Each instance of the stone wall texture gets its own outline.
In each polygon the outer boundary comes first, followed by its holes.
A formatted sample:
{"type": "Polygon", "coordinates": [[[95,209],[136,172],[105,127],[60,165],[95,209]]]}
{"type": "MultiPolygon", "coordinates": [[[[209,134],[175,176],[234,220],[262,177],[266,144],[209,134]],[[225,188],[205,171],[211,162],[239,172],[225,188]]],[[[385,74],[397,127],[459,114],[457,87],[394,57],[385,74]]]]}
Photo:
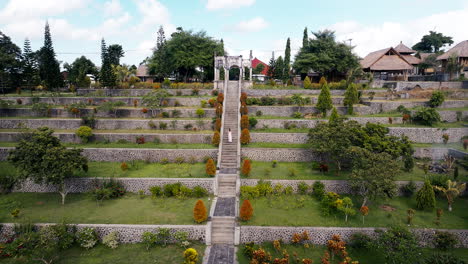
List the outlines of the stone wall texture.
{"type": "MultiPolygon", "coordinates": [[[[254,97],[271,96],[290,96],[294,94],[311,95],[319,95],[321,90],[319,89],[314,90],[312,89],[243,89],[243,92],[246,92],[248,96],[254,97]]],[[[340,96],[344,95],[345,91],[346,90],[330,90],[332,96],[340,96]]],[[[381,92],[385,92],[385,90],[366,90],[366,92],[374,92],[378,93],[381,92]]]]}
{"type": "MultiPolygon", "coordinates": [[[[126,106],[134,107],[134,101],[136,100],[138,106],[143,107],[142,102],[142,97],[53,97],[37,97],[40,103],[46,103],[56,105],[69,105],[81,102],[87,104],[91,106],[95,106],[99,105],[105,101],[119,101],[124,102],[126,106]]],[[[173,106],[177,100],[180,106],[192,106],[199,107],[202,100],[208,101],[211,97],[203,97],[177,97],[167,98],[166,101],[168,101],[168,106],[173,106]]],[[[12,100],[16,105],[16,100],[19,99],[22,101],[22,105],[32,105],[32,97],[9,97],[5,100],[12,100]]]]}
{"type": "MultiPolygon", "coordinates": [[[[399,106],[402,105],[408,108],[412,108],[422,106],[428,106],[426,101],[406,101],[373,101],[363,103],[371,108],[370,112],[373,114],[388,112],[394,110],[399,106]]],[[[468,107],[468,100],[447,100],[438,108],[459,108],[468,107]]]]}
{"type": "MultiPolygon", "coordinates": [[[[54,118],[76,118],[83,116],[95,115],[96,117],[113,118],[117,117],[120,118],[151,118],[152,116],[157,117],[160,113],[167,112],[171,118],[172,117],[197,118],[196,112],[197,108],[172,107],[168,107],[153,112],[148,109],[147,113],[143,113],[141,108],[120,108],[115,112],[117,113],[98,110],[96,114],[92,108],[80,109],[80,114],[76,115],[62,108],[54,108],[50,109],[50,115],[47,117],[54,118]],[[174,111],[178,111],[176,116],[173,115],[174,111]]],[[[0,109],[0,117],[44,117],[33,112],[31,108],[10,108],[8,109],[0,109]]],[[[215,110],[212,108],[204,108],[205,114],[203,117],[210,118],[215,117],[215,110]]]]}
{"type": "MultiPolygon", "coordinates": [[[[135,160],[140,160],[152,162],[158,162],[163,159],[167,159],[172,162],[177,158],[182,157],[186,159],[193,158],[198,162],[202,162],[206,156],[216,159],[217,157],[218,149],[142,149],[120,148],[87,148],[83,150],[83,155],[91,161],[98,161],[121,162],[135,160]]],[[[0,148],[0,160],[6,160],[9,150],[14,148],[0,148]]]]}
{"type": "MultiPolygon", "coordinates": [[[[97,92],[102,93],[103,96],[134,96],[139,97],[144,96],[149,93],[155,90],[152,89],[77,89],[76,94],[79,96],[86,96],[97,92]]],[[[183,96],[192,96],[192,89],[166,89],[167,92],[173,95],[177,95],[177,91],[181,92],[183,96]]],[[[212,89],[199,89],[199,96],[211,96],[212,89]]]]}
{"type": "Polygon", "coordinates": [[[379,87],[377,88],[388,87],[392,87],[399,91],[406,90],[411,90],[417,87],[424,89],[439,89],[443,88],[456,89],[461,89],[464,83],[460,82],[444,82],[424,81],[373,81],[373,87],[379,87]]]}
{"type": "MultiPolygon", "coordinates": [[[[248,106],[249,113],[253,116],[258,112],[256,111],[261,111],[263,115],[269,116],[290,117],[296,112],[300,112],[304,114],[317,114],[321,112],[318,109],[312,106],[305,106],[301,107],[293,106],[248,106]]],[[[374,114],[375,112],[372,107],[362,105],[360,106],[355,106],[354,110],[356,114],[365,115],[374,114]]],[[[347,113],[347,108],[342,106],[336,106],[337,110],[339,114],[343,115],[347,113]]]]}
{"type": "MultiPolygon", "coordinates": [[[[73,224],[76,228],[78,232],[84,228],[93,228],[101,241],[108,234],[115,231],[119,233],[119,242],[124,244],[131,243],[137,243],[142,242],[141,237],[144,232],[151,232],[156,233],[159,228],[169,228],[172,235],[178,231],[188,232],[188,240],[204,242],[206,241],[206,225],[132,225],[110,224],[73,224]]],[[[14,235],[14,224],[6,223],[8,224],[2,224],[2,228],[0,232],[0,242],[5,242],[7,238],[14,235]]],[[[52,224],[36,224],[36,227],[40,229],[41,227],[52,224]]]]}
{"type": "MultiPolygon", "coordinates": [[[[124,129],[125,130],[152,129],[149,125],[151,121],[156,125],[156,129],[160,128],[160,123],[163,123],[167,125],[167,130],[184,130],[186,125],[190,124],[200,130],[208,130],[212,129],[212,121],[207,119],[194,120],[174,119],[143,119],[139,120],[133,119],[97,119],[95,129],[104,130],[124,129]]],[[[78,129],[81,125],[81,119],[0,119],[0,128],[5,129],[29,128],[34,129],[45,126],[54,129],[60,129],[73,130],[78,129]]]]}
{"type": "MultiPolygon", "coordinates": [[[[259,243],[277,240],[282,240],[286,243],[290,243],[293,233],[301,233],[307,230],[311,238],[309,243],[323,245],[335,234],[340,235],[343,240],[348,241],[353,233],[364,233],[374,238],[377,237],[376,228],[362,228],[340,227],[279,227],[247,226],[241,226],[240,239],[240,243],[245,243],[252,242],[259,243]]],[[[426,247],[433,247],[432,242],[434,238],[435,231],[446,231],[454,234],[459,238],[460,242],[457,247],[468,248],[468,230],[446,229],[412,229],[411,231],[416,235],[421,246],[426,247]]]]}
{"type": "MultiPolygon", "coordinates": [[[[153,186],[163,186],[168,184],[179,183],[187,187],[192,188],[196,186],[200,186],[206,189],[210,193],[214,192],[214,178],[192,178],[194,179],[186,178],[111,178],[114,180],[118,181],[125,187],[128,192],[138,193],[140,190],[144,190],[146,194],[150,194],[149,188],[153,186]]],[[[111,179],[109,178],[71,178],[66,181],[66,188],[69,193],[80,193],[87,192],[91,190],[102,182],[111,179]]],[[[30,181],[26,181],[12,191],[17,192],[35,192],[42,193],[57,192],[57,185],[37,184],[30,181]]]]}

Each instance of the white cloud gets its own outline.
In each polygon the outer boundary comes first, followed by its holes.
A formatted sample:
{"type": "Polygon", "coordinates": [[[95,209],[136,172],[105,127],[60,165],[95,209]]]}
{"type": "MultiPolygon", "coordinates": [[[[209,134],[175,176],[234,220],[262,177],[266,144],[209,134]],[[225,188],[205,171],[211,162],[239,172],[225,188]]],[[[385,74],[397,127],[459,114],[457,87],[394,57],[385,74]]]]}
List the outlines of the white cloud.
{"type": "Polygon", "coordinates": [[[361,24],[355,21],[344,21],[323,28],[329,28],[336,31],[337,40],[346,41],[352,38],[352,45],[356,46],[355,51],[359,56],[364,57],[369,53],[378,50],[392,46],[394,47],[402,41],[406,45],[410,47],[419,42],[423,35],[427,34],[431,29],[453,37],[455,44],[468,38],[465,27],[458,25],[464,25],[468,16],[468,5],[460,10],[436,14],[424,17],[403,22],[384,22],[379,24],[367,25],[361,24]]]}
{"type": "Polygon", "coordinates": [[[150,31],[154,34],[157,30],[160,25],[164,26],[166,33],[175,31],[175,27],[170,23],[170,15],[169,11],[163,4],[156,0],[138,0],[136,2],[138,10],[142,17],[140,22],[135,29],[137,33],[141,33],[150,31]]]}
{"type": "Polygon", "coordinates": [[[243,32],[256,32],[268,27],[268,22],[266,21],[261,17],[256,17],[254,18],[246,21],[242,21],[237,24],[238,25],[233,25],[225,27],[226,31],[243,32]]]}
{"type": "Polygon", "coordinates": [[[16,20],[16,21],[33,18],[53,16],[63,14],[70,11],[83,8],[88,5],[89,0],[69,0],[65,1],[61,0],[43,0],[39,1],[33,0],[10,0],[0,12],[0,22],[4,22],[6,23],[11,20],[16,20]]]}
{"type": "Polygon", "coordinates": [[[121,14],[123,10],[119,0],[111,0],[104,3],[104,15],[107,16],[115,16],[121,14]]]}
{"type": "Polygon", "coordinates": [[[206,6],[207,9],[210,10],[227,9],[231,9],[249,6],[253,5],[255,2],[255,0],[208,0],[206,6]]]}

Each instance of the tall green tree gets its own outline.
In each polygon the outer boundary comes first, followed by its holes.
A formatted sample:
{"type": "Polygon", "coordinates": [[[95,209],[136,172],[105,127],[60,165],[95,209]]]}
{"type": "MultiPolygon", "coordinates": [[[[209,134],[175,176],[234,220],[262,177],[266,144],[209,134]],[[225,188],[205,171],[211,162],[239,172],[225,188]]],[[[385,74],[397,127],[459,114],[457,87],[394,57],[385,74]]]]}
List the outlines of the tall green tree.
{"type": "Polygon", "coordinates": [[[8,161],[12,163],[17,169],[19,180],[23,181],[29,178],[36,183],[43,184],[52,184],[58,186],[58,191],[62,197],[62,204],[64,204],[68,190],[66,184],[66,179],[73,177],[73,173],[78,170],[82,170],[87,171],[88,167],[86,158],[81,155],[82,149],[68,149],[60,143],[59,139],[51,134],[55,131],[46,127],[42,127],[29,134],[24,135],[14,150],[11,151],[8,156],[8,161]]]}
{"type": "Polygon", "coordinates": [[[275,63],[274,73],[273,74],[274,78],[277,79],[284,80],[284,74],[285,70],[284,63],[282,56],[279,56],[275,63]]]}
{"type": "Polygon", "coordinates": [[[348,110],[348,114],[351,115],[354,113],[353,105],[358,103],[359,101],[359,99],[357,87],[354,83],[350,83],[352,84],[349,84],[345,92],[344,96],[344,105],[347,106],[348,110]]]}
{"type": "Polygon", "coordinates": [[[0,86],[3,93],[7,92],[10,89],[19,87],[21,84],[21,79],[22,57],[21,50],[16,44],[11,41],[10,37],[9,37],[0,31],[0,86]]]}
{"type": "Polygon", "coordinates": [[[112,44],[107,47],[108,57],[109,55],[109,60],[110,64],[115,65],[120,65],[120,58],[124,57],[125,53],[122,46],[118,44],[112,44]]]}
{"type": "Polygon", "coordinates": [[[306,26],[303,33],[303,35],[302,48],[306,48],[308,45],[309,43],[308,30],[306,26]]]}
{"type": "Polygon", "coordinates": [[[416,207],[423,210],[426,209],[431,209],[435,208],[436,202],[435,194],[434,189],[431,184],[429,180],[426,180],[423,187],[417,192],[416,197],[417,204],[416,207]]]}
{"type": "Polygon", "coordinates": [[[95,76],[98,76],[99,72],[97,69],[96,65],[90,60],[84,56],[75,59],[75,61],[71,64],[66,63],[65,62],[64,67],[68,72],[68,79],[70,83],[77,85],[80,87],[86,87],[82,85],[87,74],[91,74],[95,76]]]}
{"type": "Polygon", "coordinates": [[[314,32],[315,39],[310,39],[307,46],[301,48],[301,49],[296,56],[293,66],[297,73],[306,74],[311,71],[314,71],[320,73],[325,76],[330,80],[338,76],[344,76],[349,71],[359,66],[359,61],[357,56],[353,52],[353,47],[340,42],[336,42],[334,32],[329,30],[323,30],[325,31],[314,32]]]}
{"type": "Polygon", "coordinates": [[[275,76],[276,65],[276,61],[274,57],[275,56],[272,56],[268,64],[268,68],[267,75],[268,76],[271,78],[274,78],[275,76]]]}
{"type": "Polygon", "coordinates": [[[24,42],[23,55],[23,71],[22,75],[23,79],[23,84],[27,87],[31,89],[31,94],[32,92],[34,87],[40,84],[40,80],[38,62],[36,53],[32,51],[29,39],[26,38],[24,42]]]}
{"type": "Polygon", "coordinates": [[[421,52],[434,53],[438,53],[442,47],[443,48],[446,45],[451,45],[454,43],[452,39],[452,37],[443,35],[442,33],[438,33],[434,31],[429,31],[429,34],[423,36],[420,42],[416,43],[412,48],[413,49],[421,52]]]}
{"type": "Polygon", "coordinates": [[[290,38],[288,38],[287,41],[285,51],[284,63],[284,67],[285,71],[283,77],[284,75],[283,79],[287,79],[289,78],[289,74],[291,65],[291,49],[290,38]]]}
{"type": "Polygon", "coordinates": [[[100,74],[100,78],[101,84],[103,87],[114,88],[116,85],[116,77],[113,70],[112,65],[110,61],[108,50],[104,39],[102,39],[101,42],[101,58],[102,62],[100,74]]]}
{"type": "Polygon", "coordinates": [[[170,63],[170,57],[166,45],[166,39],[164,30],[161,25],[157,33],[157,40],[155,48],[154,48],[152,57],[149,60],[148,67],[149,65],[149,74],[156,76],[160,80],[164,79],[164,78],[168,77],[172,70],[170,63]]]}
{"type": "Polygon", "coordinates": [[[322,87],[318,99],[316,106],[317,109],[321,111],[324,116],[326,116],[328,110],[331,110],[333,107],[330,90],[327,83],[325,83],[322,87]]]}
{"type": "Polygon", "coordinates": [[[41,80],[47,90],[54,91],[63,86],[63,79],[60,70],[60,65],[55,56],[56,56],[53,46],[50,30],[48,22],[46,22],[44,33],[44,46],[40,49],[39,54],[39,65],[41,80]]]}

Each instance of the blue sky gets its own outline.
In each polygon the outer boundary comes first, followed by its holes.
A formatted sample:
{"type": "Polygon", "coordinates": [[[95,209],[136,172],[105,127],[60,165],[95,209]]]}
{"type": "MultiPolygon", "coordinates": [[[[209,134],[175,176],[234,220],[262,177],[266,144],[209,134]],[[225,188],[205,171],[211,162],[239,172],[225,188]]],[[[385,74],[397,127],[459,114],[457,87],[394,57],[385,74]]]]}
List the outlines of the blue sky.
{"type": "Polygon", "coordinates": [[[150,55],[155,42],[157,28],[163,24],[168,37],[179,25],[185,29],[204,30],[211,36],[217,39],[224,39],[227,51],[232,55],[240,54],[247,56],[251,48],[255,56],[267,62],[274,50],[276,56],[283,55],[286,38],[291,37],[293,53],[301,46],[302,34],[305,25],[311,32],[328,28],[336,31],[337,39],[341,41],[352,39],[356,54],[363,56],[372,51],[396,45],[401,41],[410,46],[417,42],[428,30],[436,30],[453,37],[455,42],[468,39],[468,31],[464,27],[468,13],[468,2],[459,0],[448,0],[443,2],[432,0],[409,0],[377,1],[363,0],[347,1],[329,0],[325,1],[305,0],[107,0],[0,0],[0,30],[12,38],[17,45],[22,47],[25,37],[30,38],[34,49],[38,49],[43,43],[43,29],[46,19],[50,24],[55,50],[60,61],[71,63],[78,56],[85,55],[99,65],[100,39],[104,37],[108,44],[120,43],[126,51],[126,56],[121,60],[125,63],[138,65],[145,57],[150,55]]]}

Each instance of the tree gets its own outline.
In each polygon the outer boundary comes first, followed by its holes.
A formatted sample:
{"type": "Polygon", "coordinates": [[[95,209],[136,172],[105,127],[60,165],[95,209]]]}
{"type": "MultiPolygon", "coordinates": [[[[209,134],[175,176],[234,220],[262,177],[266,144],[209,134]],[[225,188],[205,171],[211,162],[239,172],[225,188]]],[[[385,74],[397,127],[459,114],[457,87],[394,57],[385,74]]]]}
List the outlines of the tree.
{"type": "Polygon", "coordinates": [[[214,175],[215,177],[216,171],[216,167],[213,159],[212,158],[208,159],[208,160],[206,164],[206,174],[213,177],[214,175]]]}
{"type": "Polygon", "coordinates": [[[420,69],[424,71],[430,68],[435,68],[437,65],[438,64],[437,59],[438,54],[431,54],[422,61],[418,66],[420,69]]]}
{"type": "Polygon", "coordinates": [[[282,57],[283,56],[279,56],[275,63],[275,67],[273,75],[275,79],[285,80],[284,79],[284,71],[285,73],[284,61],[282,57]]]}
{"type": "Polygon", "coordinates": [[[331,113],[331,114],[329,118],[329,123],[337,122],[337,121],[340,117],[338,113],[336,108],[334,106],[331,113]]]}
{"type": "Polygon", "coordinates": [[[352,200],[348,197],[344,197],[343,199],[340,199],[341,201],[338,206],[337,209],[345,215],[345,222],[349,221],[348,220],[348,216],[350,215],[352,216],[356,214],[356,210],[353,208],[353,204],[352,200]]]}
{"type": "Polygon", "coordinates": [[[84,56],[82,56],[78,58],[71,64],[66,63],[65,62],[64,67],[68,72],[68,78],[69,82],[76,85],[80,87],[86,87],[85,85],[87,74],[92,74],[90,75],[96,76],[100,73],[99,72],[95,64],[90,60],[84,56]]]}
{"type": "Polygon", "coordinates": [[[357,147],[353,147],[348,150],[353,163],[350,181],[351,185],[363,199],[362,206],[366,205],[368,200],[373,200],[379,197],[393,197],[396,193],[396,186],[394,182],[399,171],[397,161],[390,155],[386,153],[374,153],[365,149],[357,147]]]}
{"type": "Polygon", "coordinates": [[[249,200],[244,200],[241,206],[240,211],[240,216],[241,220],[246,221],[250,220],[253,215],[253,208],[249,200]]]}
{"type": "Polygon", "coordinates": [[[136,69],[134,72],[129,66],[129,65],[124,64],[122,65],[112,65],[113,70],[114,74],[117,78],[118,81],[121,82],[130,81],[132,77],[138,78],[134,75],[136,74],[136,69]]]}
{"type": "Polygon", "coordinates": [[[120,58],[124,57],[125,53],[123,50],[122,46],[118,44],[113,44],[108,46],[107,51],[109,57],[109,61],[111,65],[116,65],[114,66],[120,65],[120,58]]]}
{"type": "Polygon", "coordinates": [[[429,106],[433,108],[441,106],[444,101],[445,101],[445,97],[442,91],[434,91],[431,96],[431,97],[429,101],[429,106]]]}
{"type": "Polygon", "coordinates": [[[333,105],[331,97],[330,90],[327,84],[324,84],[321,89],[316,106],[317,109],[321,111],[324,116],[326,116],[328,110],[331,110],[333,107],[333,105]]]}
{"type": "Polygon", "coordinates": [[[458,55],[456,54],[452,54],[447,60],[445,71],[449,73],[450,75],[450,80],[452,80],[453,74],[456,74],[460,72],[460,71],[463,67],[462,65],[458,63],[458,55]]]}
{"type": "Polygon", "coordinates": [[[434,31],[429,31],[429,34],[422,37],[421,41],[415,44],[415,45],[411,48],[417,51],[429,53],[438,53],[442,47],[443,48],[446,44],[450,45],[454,43],[452,39],[452,37],[446,36],[445,37],[442,33],[438,33],[434,31]]]}
{"type": "Polygon", "coordinates": [[[48,22],[47,21],[45,26],[44,41],[44,46],[40,49],[39,54],[39,67],[41,79],[46,89],[53,91],[62,86],[63,86],[63,81],[62,76],[60,70],[60,63],[56,60],[51,37],[50,30],[48,22]]]}
{"type": "Polygon", "coordinates": [[[312,83],[309,77],[307,75],[304,80],[304,81],[303,85],[304,89],[311,89],[312,87],[312,83]]]}
{"type": "Polygon", "coordinates": [[[241,134],[241,136],[240,141],[242,145],[246,145],[250,143],[251,139],[249,130],[245,128],[246,129],[242,129],[241,134]]]}
{"type": "Polygon", "coordinates": [[[335,36],[333,31],[326,30],[312,33],[317,38],[308,40],[308,45],[302,47],[296,56],[293,66],[297,73],[306,74],[312,70],[328,77],[328,79],[332,79],[336,76],[343,75],[349,71],[359,66],[359,61],[357,56],[352,51],[353,47],[349,46],[344,43],[335,42],[335,36]]]}
{"type": "Polygon", "coordinates": [[[193,210],[194,215],[194,219],[197,223],[201,223],[207,220],[207,210],[202,200],[198,200],[193,210]]]}
{"type": "Polygon", "coordinates": [[[250,175],[251,171],[251,161],[249,159],[245,159],[242,164],[241,172],[243,176],[249,177],[248,176],[250,175]]]}
{"type": "Polygon", "coordinates": [[[285,50],[284,65],[284,69],[285,71],[283,75],[283,79],[289,79],[289,74],[291,66],[291,49],[290,38],[288,38],[287,41],[285,50]]]}
{"type": "Polygon", "coordinates": [[[416,112],[413,117],[412,120],[423,125],[430,126],[432,126],[437,123],[440,122],[440,115],[438,111],[433,108],[425,107],[420,107],[416,112]]]}
{"type": "Polygon", "coordinates": [[[148,107],[152,112],[152,116],[155,116],[157,111],[163,106],[163,101],[171,95],[165,90],[160,89],[160,90],[150,92],[142,98],[142,104],[148,107]]]}
{"type": "Polygon", "coordinates": [[[418,242],[414,234],[409,230],[405,227],[401,226],[394,226],[385,231],[380,231],[380,235],[371,245],[377,250],[385,257],[386,263],[393,264],[413,264],[419,255],[418,242]]]}
{"type": "Polygon", "coordinates": [[[306,26],[303,33],[303,35],[302,48],[306,48],[308,45],[309,43],[308,30],[306,26]]]}
{"type": "Polygon", "coordinates": [[[122,101],[106,101],[97,107],[98,110],[100,111],[111,112],[115,118],[117,115],[118,107],[124,106],[126,104],[122,101]]]}
{"type": "Polygon", "coordinates": [[[101,58],[102,62],[100,76],[101,83],[103,87],[114,88],[116,85],[116,77],[112,68],[112,65],[110,59],[109,52],[104,39],[102,39],[101,42],[101,58]]]}
{"type": "Polygon", "coordinates": [[[269,62],[268,67],[267,76],[268,76],[272,79],[276,78],[275,77],[276,65],[276,61],[274,57],[275,56],[272,56],[269,62]]]}
{"type": "Polygon", "coordinates": [[[422,188],[417,192],[416,197],[417,204],[416,206],[417,208],[422,210],[435,208],[436,201],[435,197],[435,193],[433,188],[429,180],[426,180],[422,188]]]}
{"type": "Polygon", "coordinates": [[[81,155],[82,149],[68,149],[61,144],[59,139],[51,134],[55,131],[43,126],[30,134],[26,134],[20,141],[14,150],[11,151],[8,157],[8,161],[12,163],[18,170],[18,176],[20,180],[30,179],[39,184],[50,184],[57,185],[58,191],[62,197],[62,204],[64,204],[68,191],[66,187],[66,179],[73,177],[73,173],[78,170],[88,171],[87,159],[81,155]]]}
{"type": "Polygon", "coordinates": [[[160,80],[168,76],[171,72],[169,61],[169,55],[166,48],[166,39],[164,30],[161,25],[157,33],[157,42],[153,52],[153,54],[149,62],[149,73],[158,77],[160,80]]]}
{"type": "Polygon", "coordinates": [[[21,49],[17,45],[12,42],[10,38],[0,31],[0,85],[4,94],[7,88],[15,88],[20,87],[21,83],[21,78],[22,58],[21,49]]]}
{"type": "Polygon", "coordinates": [[[458,197],[461,193],[465,191],[466,187],[466,183],[458,183],[455,181],[447,180],[447,187],[434,186],[435,189],[440,191],[443,192],[447,200],[448,204],[448,209],[451,213],[453,203],[456,197],[458,197]]]}
{"type": "Polygon", "coordinates": [[[345,92],[344,96],[344,105],[347,106],[348,110],[348,114],[351,115],[354,113],[353,109],[353,105],[358,103],[359,102],[359,98],[357,88],[355,84],[354,83],[350,83],[352,84],[349,84],[345,92]]]}
{"type": "Polygon", "coordinates": [[[253,70],[253,74],[261,74],[262,72],[265,68],[264,64],[263,63],[259,63],[253,70]]]}
{"type": "Polygon", "coordinates": [[[33,52],[31,48],[29,39],[26,38],[24,43],[23,54],[23,71],[22,75],[23,79],[23,84],[27,87],[31,89],[31,94],[32,92],[34,87],[36,87],[40,82],[39,70],[38,65],[37,54],[33,52]]]}
{"type": "Polygon", "coordinates": [[[219,146],[220,142],[220,132],[217,130],[216,130],[213,135],[212,140],[212,145],[217,146],[219,146]]]}

